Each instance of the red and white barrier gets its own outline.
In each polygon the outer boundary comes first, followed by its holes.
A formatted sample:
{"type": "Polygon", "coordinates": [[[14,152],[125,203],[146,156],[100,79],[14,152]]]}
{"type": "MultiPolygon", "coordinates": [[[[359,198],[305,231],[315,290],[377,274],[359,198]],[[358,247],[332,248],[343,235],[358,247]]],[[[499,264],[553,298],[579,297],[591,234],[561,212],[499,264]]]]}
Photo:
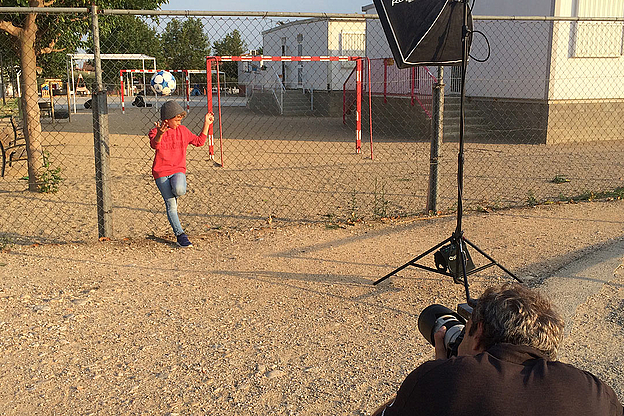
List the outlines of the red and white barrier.
{"type": "Polygon", "coordinates": [[[354,56],[276,56],[254,55],[246,55],[244,56],[210,56],[206,59],[214,59],[212,60],[231,62],[232,61],[239,61],[243,62],[250,61],[262,61],[285,62],[327,62],[350,61],[362,60],[362,57],[354,56]]]}
{"type": "Polygon", "coordinates": [[[361,153],[361,117],[362,111],[361,107],[362,91],[362,60],[358,59],[356,63],[356,153],[361,153]]]}

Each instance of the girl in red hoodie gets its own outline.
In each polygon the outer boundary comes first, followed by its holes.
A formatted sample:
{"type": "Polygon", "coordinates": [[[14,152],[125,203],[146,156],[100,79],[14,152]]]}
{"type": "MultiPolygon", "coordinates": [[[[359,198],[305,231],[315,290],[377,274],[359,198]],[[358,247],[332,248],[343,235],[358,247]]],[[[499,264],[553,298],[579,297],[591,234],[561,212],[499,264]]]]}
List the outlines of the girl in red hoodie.
{"type": "Polygon", "coordinates": [[[181,225],[177,211],[177,197],[185,194],[187,186],[186,181],[186,151],[189,144],[200,147],[205,144],[209,127],[215,121],[212,113],[206,113],[202,132],[196,136],[180,123],[186,114],[182,107],[174,101],[166,101],[160,109],[161,117],[161,122],[155,122],[155,127],[150,130],[148,134],[151,148],[156,150],[152,168],[152,173],[158,188],[165,202],[168,219],[172,227],[179,246],[184,247],[193,247],[181,225]]]}

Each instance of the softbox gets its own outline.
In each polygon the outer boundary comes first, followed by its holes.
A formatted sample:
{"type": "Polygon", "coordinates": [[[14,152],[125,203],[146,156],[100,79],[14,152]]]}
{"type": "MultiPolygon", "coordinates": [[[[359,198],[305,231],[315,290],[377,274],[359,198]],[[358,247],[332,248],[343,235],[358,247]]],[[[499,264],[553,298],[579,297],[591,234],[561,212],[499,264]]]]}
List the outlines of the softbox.
{"type": "MultiPolygon", "coordinates": [[[[373,0],[396,63],[400,69],[416,65],[458,65],[462,63],[463,48],[462,41],[462,28],[464,21],[464,7],[469,7],[463,1],[441,0],[373,0]]],[[[472,16],[467,12],[467,24],[468,34],[472,31],[472,16]]],[[[471,36],[467,36],[468,51],[470,47],[471,36]]]]}

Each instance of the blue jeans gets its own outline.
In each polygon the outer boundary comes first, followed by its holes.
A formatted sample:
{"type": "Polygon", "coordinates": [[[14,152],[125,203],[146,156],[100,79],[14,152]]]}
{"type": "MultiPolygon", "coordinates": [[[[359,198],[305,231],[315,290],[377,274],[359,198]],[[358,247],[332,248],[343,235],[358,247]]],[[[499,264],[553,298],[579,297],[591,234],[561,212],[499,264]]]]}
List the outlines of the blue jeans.
{"type": "Polygon", "coordinates": [[[164,200],[168,219],[173,229],[174,234],[177,236],[184,233],[184,232],[179,219],[177,209],[177,197],[184,195],[187,189],[186,176],[185,174],[180,172],[164,177],[156,178],[155,182],[164,200]]]}

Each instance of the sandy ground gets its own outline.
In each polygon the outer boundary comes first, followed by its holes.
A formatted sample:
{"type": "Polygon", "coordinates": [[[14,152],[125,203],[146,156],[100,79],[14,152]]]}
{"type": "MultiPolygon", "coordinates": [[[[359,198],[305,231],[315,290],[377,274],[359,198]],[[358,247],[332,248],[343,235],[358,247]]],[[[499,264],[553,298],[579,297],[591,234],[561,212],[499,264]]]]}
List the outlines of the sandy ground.
{"type": "MultiPolygon", "coordinates": [[[[247,231],[218,230],[190,235],[195,247],[180,250],[161,238],[135,238],[91,243],[29,246],[6,243],[0,255],[0,413],[8,415],[38,414],[43,415],[147,414],[174,415],[366,415],[395,393],[406,374],[434,354],[416,328],[418,313],[429,304],[439,303],[452,307],[465,300],[463,288],[445,277],[410,267],[376,287],[370,283],[449,236],[456,225],[454,216],[430,219],[409,219],[387,222],[363,222],[344,227],[316,224],[283,227],[275,224],[247,231]]],[[[526,281],[542,290],[549,277],[567,265],[624,238],[624,201],[603,201],[467,214],[464,218],[466,237],[526,281]]],[[[620,266],[603,275],[605,281],[576,307],[567,325],[571,329],[560,353],[563,360],[593,372],[610,384],[624,401],[624,378],[622,360],[624,353],[624,272],[620,266]]],[[[511,279],[495,266],[471,277],[471,293],[476,297],[486,285],[511,279]]],[[[471,251],[477,265],[485,260],[471,251]]]]}

